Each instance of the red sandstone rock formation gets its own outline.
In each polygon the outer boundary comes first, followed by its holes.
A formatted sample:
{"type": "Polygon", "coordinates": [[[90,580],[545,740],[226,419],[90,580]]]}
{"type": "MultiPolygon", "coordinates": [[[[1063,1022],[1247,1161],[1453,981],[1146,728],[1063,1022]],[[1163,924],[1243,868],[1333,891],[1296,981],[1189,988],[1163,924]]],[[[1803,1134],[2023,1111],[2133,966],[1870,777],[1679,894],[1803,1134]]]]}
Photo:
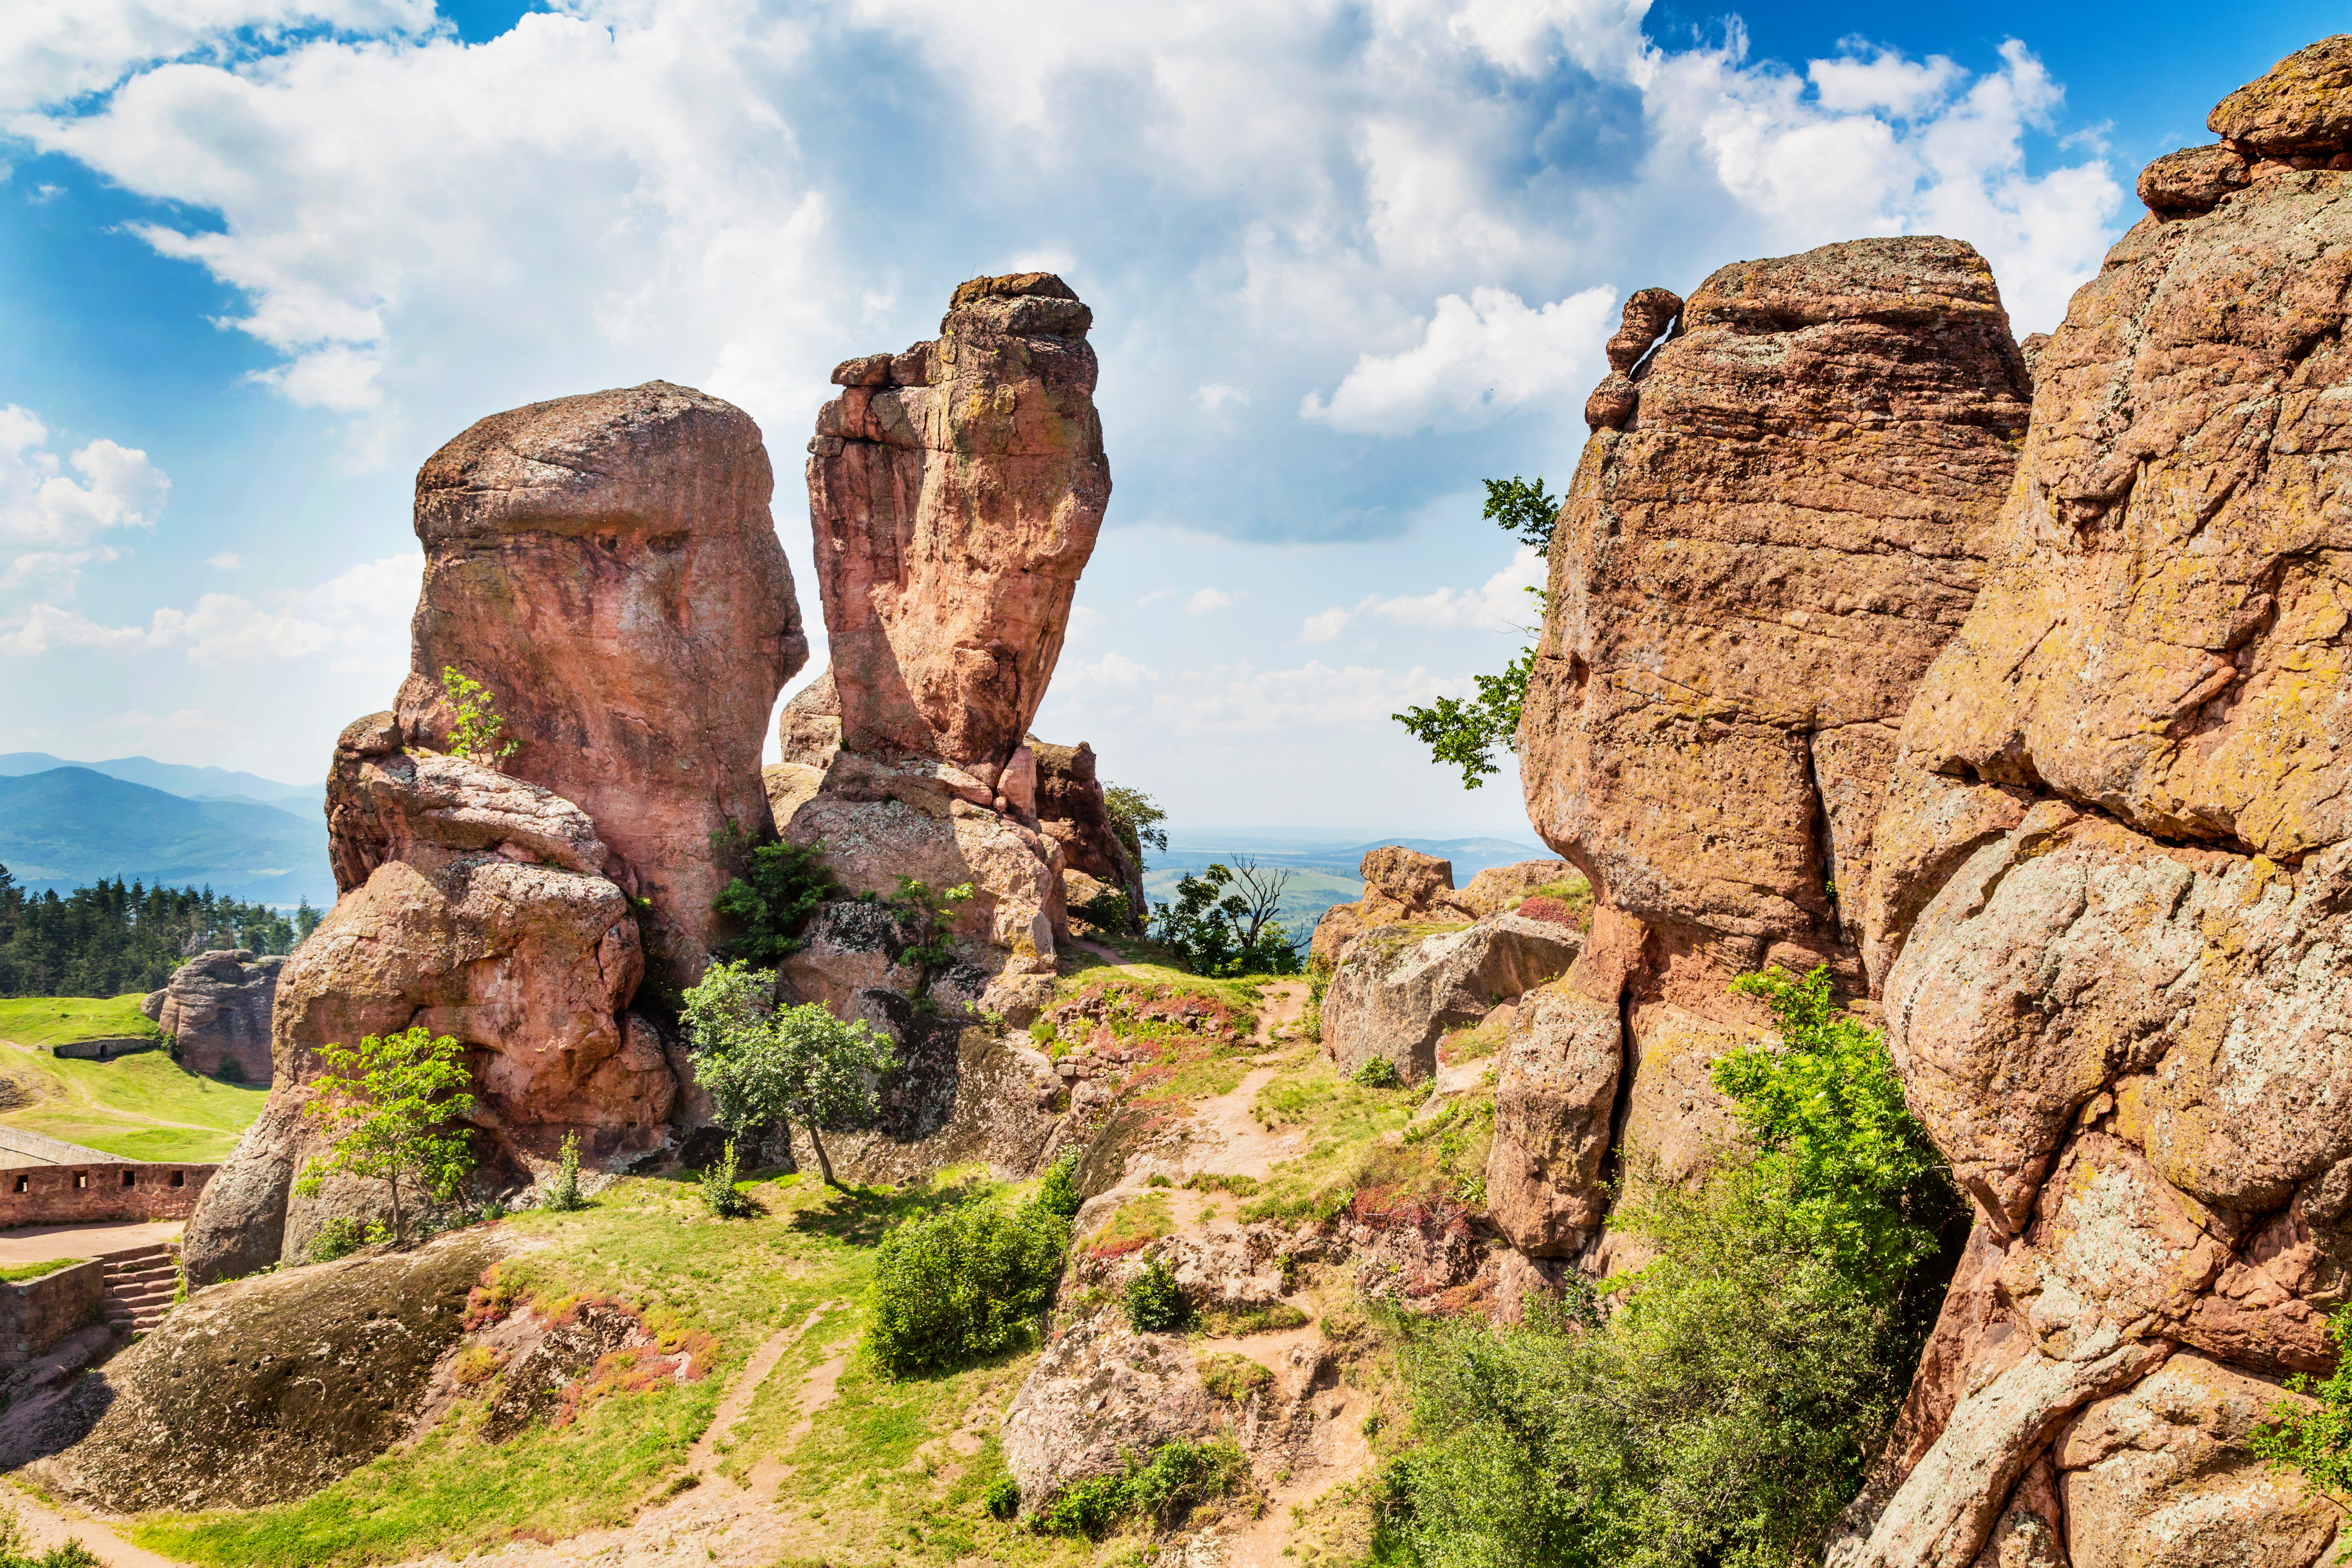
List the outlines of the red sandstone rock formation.
{"type": "Polygon", "coordinates": [[[413,668],[394,710],[355,721],[339,740],[327,789],[331,854],[341,897],[280,974],[270,1036],[277,1077],[266,1110],[207,1191],[186,1232],[186,1269],[198,1281],[245,1272],[301,1250],[327,1217],[373,1210],[379,1192],[345,1183],[307,1200],[291,1188],[317,1138],[302,1114],[323,1047],[419,1026],[465,1042],[474,1079],[478,1152],[495,1178],[522,1180],[575,1131],[592,1160],[660,1148],[680,1089],[658,1028],[629,1005],[649,967],[675,986],[694,979],[719,933],[710,905],[726,875],[711,837],[727,826],[763,833],[772,821],[758,763],[761,725],[779,689],[806,657],[792,584],[766,509],[772,476],[756,426],[736,408],[688,389],[658,383],[523,407],[479,422],[428,459],[417,477],[416,530],[427,553],[424,588],[413,626],[413,668]],[[491,689],[517,750],[501,771],[446,753],[453,721],[438,677],[452,666],[491,689]]]}
{"type": "Polygon", "coordinates": [[[1039,830],[1060,848],[1065,875],[1078,873],[1126,896],[1131,913],[1139,920],[1146,913],[1141,868],[1114,831],[1107,809],[1095,752],[1085,742],[1070,748],[1028,737],[1027,745],[1036,761],[1039,830]]]}
{"type": "MultiPolygon", "coordinates": [[[[1097,372],[1087,310],[1056,277],[1029,274],[972,280],[957,289],[937,340],[844,363],[834,374],[844,394],[821,410],[807,469],[818,571],[833,662],[826,692],[789,706],[783,721],[788,764],[768,770],[772,800],[788,837],[821,844],[836,876],[852,890],[890,893],[904,874],[941,889],[969,881],[977,895],[958,921],[961,933],[990,944],[1010,975],[1029,986],[1049,975],[1063,912],[1060,850],[1041,830],[1036,761],[1024,740],[1059,653],[1072,596],[1099,527],[1110,488],[1092,395],[1097,372]],[[837,717],[837,750],[822,752],[837,717]]],[[[1021,1005],[1001,989],[990,1005],[1021,1005]]]]}
{"type": "Polygon", "coordinates": [[[270,1041],[272,1007],[283,957],[225,949],[203,953],[174,971],[165,987],[146,996],[142,1009],[173,1042],[174,1058],[191,1072],[264,1084],[272,1077],[270,1041]]]}
{"type": "Polygon", "coordinates": [[[1598,903],[1590,939],[1542,1020],[1523,1009],[1502,1063],[1490,1185],[1504,1229],[1533,1256],[1566,1257],[1594,1238],[1599,1200],[1588,1121],[1611,1113],[1583,1041],[1617,1032],[1633,1076],[1618,1135],[1644,1170],[1694,1177],[1732,1127],[1707,1079],[1707,1064],[1761,1026],[1762,1015],[1725,991],[1734,974],[1772,962],[1834,964],[1859,988],[1847,905],[1864,878],[1897,723],[1921,676],[1969,610],[1980,574],[1981,540],[2009,485],[2029,385],[1989,268],[1967,245],[1924,237],[1858,242],[1719,269],[1684,304],[1660,290],[1637,294],[1612,349],[1611,406],[1587,447],[1556,529],[1547,621],[1526,700],[1520,740],[1529,816],[1547,840],[1591,878],[1598,903]],[[1578,1106],[1576,1126],[1538,1135],[1563,1103],[1578,1106]],[[1672,305],[1682,306],[1672,335],[1652,347],[1672,305]]]}
{"type": "Polygon", "coordinates": [[[759,764],[764,726],[783,682],[807,660],[796,598],[769,510],[773,476],[756,425],[738,408],[693,390],[657,382],[526,406],[481,420],[428,458],[417,476],[415,529],[427,555],[425,585],[412,627],[414,673],[399,693],[398,720],[410,743],[443,749],[453,716],[441,698],[441,670],[452,666],[496,691],[509,738],[521,742],[504,771],[550,790],[587,812],[608,851],[607,875],[652,904],[646,924],[649,960],[674,984],[692,983],[719,931],[710,902],[725,880],[709,837],[729,825],[758,834],[771,822],[759,764]]]}
{"type": "Polygon", "coordinates": [[[820,580],[845,750],[878,760],[898,755],[949,763],[1001,797],[1000,776],[1022,742],[1059,655],[1070,604],[1110,496],[1110,480],[1092,399],[1097,363],[1087,338],[1092,313],[1057,277],[1033,273],[971,280],[956,289],[938,340],[844,363],[833,378],[846,390],[820,413],[808,470],[820,580]]]}
{"type": "Polygon", "coordinates": [[[2352,36],[2316,44],[2223,101],[2210,122],[2230,143],[2158,160],[2143,183],[2154,212],[2116,247],[2043,351],[2023,469],[1990,537],[1984,590],[1908,710],[1864,904],[1864,937],[1908,1096],[1978,1207],[1971,1289],[1955,1292],[1912,1396],[1917,1431],[1887,1482],[1900,1486],[1832,1561],[1885,1568],[1980,1563],[2015,1520],[2055,1510],[2074,1564],[2252,1562],[2302,1568],[2325,1557],[2338,1521],[2291,1476],[2267,1475],[2231,1447],[2278,1396],[2277,1374],[2331,1363],[2321,1319],[2352,1269],[2352,1130],[2330,1108],[2352,1091],[2352,1049],[2337,1023],[2352,1003],[2352,763],[2342,630],[2352,584],[2338,552],[2352,520],[2335,478],[2352,360],[2343,348],[2352,235],[2352,36]]]}
{"type": "Polygon", "coordinates": [[[1365,891],[1355,903],[1330,906],[1319,920],[1309,948],[1314,960],[1328,966],[1337,966],[1359,935],[1374,926],[1412,921],[1467,921],[1475,916],[1454,901],[1452,863],[1399,846],[1385,846],[1367,852],[1359,864],[1365,891]]]}

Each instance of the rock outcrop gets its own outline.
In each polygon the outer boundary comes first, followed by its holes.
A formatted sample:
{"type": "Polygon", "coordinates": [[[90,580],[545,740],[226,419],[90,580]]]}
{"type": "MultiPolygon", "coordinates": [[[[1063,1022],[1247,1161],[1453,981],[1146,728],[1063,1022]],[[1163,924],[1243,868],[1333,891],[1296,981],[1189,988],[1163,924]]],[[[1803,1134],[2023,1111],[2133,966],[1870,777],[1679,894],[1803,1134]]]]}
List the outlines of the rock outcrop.
{"type": "Polygon", "coordinates": [[[1590,879],[1597,907],[1575,966],[1539,1006],[1521,1009],[1501,1062],[1489,1184],[1504,1230],[1532,1257],[1563,1258],[1593,1242],[1601,1222],[1594,1138],[1616,1137],[1622,1169],[1669,1179],[1695,1178],[1735,1127],[1707,1079],[1715,1057],[1759,1035],[1764,1016],[1726,992],[1734,975],[1771,963],[1833,965],[1853,991],[1863,987],[1851,907],[1865,876],[1898,724],[1916,687],[1975,600],[1988,531],[2009,486],[2028,415],[2029,380],[1988,266],[1969,246],[1932,236],[1854,242],[1718,269],[1690,296],[1667,332],[1665,291],[1637,295],[1612,353],[1608,418],[1598,419],[1555,529],[1547,616],[1518,735],[1529,817],[1546,840],[1590,879]],[[1604,1081],[1618,1100],[1614,1132],[1591,1123],[1604,1081]],[[1615,1072],[1595,1059],[1614,1036],[1615,1072]]]}
{"type": "Polygon", "coordinates": [[[1126,896],[1131,916],[1139,920],[1146,913],[1142,866],[1114,829],[1108,812],[1095,752],[1086,742],[1070,748],[1031,738],[1027,743],[1036,761],[1038,814],[1041,832],[1059,847],[1066,879],[1075,872],[1126,896]]]}
{"type": "Polygon", "coordinates": [[[535,405],[480,421],[430,458],[417,476],[415,526],[427,563],[412,633],[412,668],[394,710],[355,721],[339,739],[326,792],[331,856],[341,895],[333,910],[279,973],[271,1026],[272,1097],[205,1194],[184,1237],[186,1273],[196,1283],[248,1272],[303,1249],[327,1218],[379,1210],[374,1184],[332,1182],[310,1198],[292,1191],[318,1135],[304,1112],[324,1046],[420,1026],[463,1042],[473,1079],[478,1156],[492,1182],[521,1184],[574,1132],[592,1160],[637,1157],[668,1144],[680,1085],[660,1027],[630,1004],[649,975],[669,994],[698,976],[720,932],[711,904],[727,874],[714,835],[768,832],[772,823],[759,764],[761,725],[784,681],[807,656],[790,578],[767,510],[772,475],[757,427],[739,409],[689,389],[656,384],[535,405]],[[448,753],[455,721],[438,677],[450,667],[489,688],[515,749],[497,765],[448,753]]]}
{"type": "MultiPolygon", "coordinates": [[[[2032,426],[1973,610],[1912,703],[1878,824],[1862,933],[1908,1097],[1977,1207],[1980,1286],[1948,1304],[1911,1402],[1930,1416],[1837,1562],[1969,1564],[2010,1519],[2057,1501],[2073,1564],[2246,1562],[2305,1568],[2327,1553],[2336,1519],[2290,1475],[2266,1476],[2232,1445],[2277,1397],[2280,1373],[2333,1364],[2321,1321],[2352,1276],[2352,1132],[2335,1109],[2352,1089],[2352,1049],[2339,1026],[2352,961],[2352,837],[2343,626],[2352,585],[2340,549],[2352,526],[2337,479],[2352,362],[2343,345],[2352,237],[2352,37],[2310,47],[2222,102],[2210,120],[2248,177],[2206,182],[2211,201],[2168,197],[2113,250],[2040,356],[2032,426]]],[[[2148,184],[2180,192],[2177,166],[2148,184]]]]}
{"type": "Polygon", "coordinates": [[[1037,757],[1024,738],[1061,649],[1069,605],[1108,502],[1109,479],[1091,396],[1097,374],[1088,310],[1056,277],[1038,273],[973,279],[956,289],[938,340],[845,363],[834,373],[843,394],[821,409],[807,468],[820,587],[833,660],[825,679],[788,707],[779,729],[787,762],[768,771],[772,802],[787,837],[816,845],[848,891],[890,894],[903,874],[940,889],[970,883],[975,895],[955,919],[968,958],[998,975],[987,1005],[1005,1013],[1033,1003],[1066,928],[1060,846],[1042,829],[1037,757]]]}
{"type": "Polygon", "coordinates": [[[1360,935],[1375,927],[1420,923],[1465,923],[1477,917],[1455,900],[1451,862],[1399,846],[1385,846],[1367,852],[1359,863],[1364,893],[1355,903],[1330,906],[1319,920],[1310,945],[1311,958],[1324,966],[1336,966],[1360,935]]]}
{"type": "Polygon", "coordinates": [[[652,972],[672,986],[692,984],[720,931],[710,903],[725,879],[710,835],[732,827],[757,836],[771,825],[760,763],[764,728],[779,690],[808,658],[795,593],[769,510],[774,478],[756,424],[738,408],[689,388],[656,383],[529,405],[481,420],[432,456],[416,477],[415,529],[427,558],[424,588],[412,626],[412,675],[400,690],[396,717],[408,744],[445,751],[454,717],[442,695],[441,672],[451,666],[493,690],[515,751],[504,771],[575,804],[593,820],[608,853],[604,873],[649,904],[644,924],[652,972]]]}
{"type": "Polygon", "coordinates": [[[1498,1005],[1558,978],[1575,961],[1581,942],[1574,928],[1500,912],[1454,931],[1417,936],[1410,927],[1373,927],[1359,936],[1332,976],[1322,1005],[1321,1026],[1324,1047],[1343,1073],[1355,1074],[1377,1058],[1390,1063],[1401,1081],[1427,1079],[1438,1068],[1438,1042],[1450,1029],[1475,1023],[1498,1005]]]}
{"type": "Polygon", "coordinates": [[[257,1507],[303,1497],[362,1465],[408,1435],[440,1360],[463,1332],[467,1294],[499,1249],[476,1229],[440,1238],[419,1248],[241,1280],[193,1297],[131,1348],[77,1383],[26,1431],[19,1425],[1,1458],[13,1466],[44,1453],[26,1471],[49,1493],[110,1512],[257,1507]]]}
{"type": "Polygon", "coordinates": [[[645,969],[638,925],[623,889],[592,869],[603,849],[584,813],[544,790],[459,758],[365,749],[384,742],[381,715],[346,730],[330,790],[342,849],[382,853],[361,885],[347,893],[279,972],[271,1042],[278,1070],[268,1104],[205,1193],[184,1239],[187,1273],[197,1283],[244,1273],[303,1249],[328,1218],[380,1208],[381,1185],[333,1181],[312,1198],[292,1191],[303,1162],[320,1149],[314,1124],[301,1112],[320,1068],[319,1047],[420,1026],[466,1043],[476,1098],[477,1151],[494,1177],[520,1183],[575,1131],[592,1160],[645,1152],[664,1142],[678,1085],[657,1026],[628,1009],[645,969]]]}
{"type": "Polygon", "coordinates": [[[267,1083],[273,1076],[270,1046],[272,1007],[284,955],[258,955],[249,950],[222,950],[205,952],[176,969],[164,987],[143,999],[142,1010],[169,1037],[175,1058],[189,1071],[252,1083],[267,1083]]]}

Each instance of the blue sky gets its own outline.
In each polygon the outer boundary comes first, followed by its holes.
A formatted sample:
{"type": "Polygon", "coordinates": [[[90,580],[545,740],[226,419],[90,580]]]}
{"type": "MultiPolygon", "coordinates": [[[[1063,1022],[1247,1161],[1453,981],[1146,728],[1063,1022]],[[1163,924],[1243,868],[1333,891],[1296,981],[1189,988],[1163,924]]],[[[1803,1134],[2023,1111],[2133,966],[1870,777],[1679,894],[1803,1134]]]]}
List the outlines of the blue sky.
{"type": "Polygon", "coordinates": [[[1527,836],[1513,780],[1466,795],[1385,717],[1507,662],[1535,566],[1476,513],[1482,475],[1569,476],[1618,302],[1652,282],[1686,291],[1720,263],[1879,232],[1953,233],[1990,256],[2020,332],[2046,327],[2138,210],[2129,187],[2148,157],[2196,141],[2217,97],[2346,19],[2344,7],[1748,5],[1492,0],[1133,6],[880,0],[819,7],[731,0],[578,0],[558,6],[396,0],[16,0],[0,25],[0,751],[153,757],[315,778],[341,724],[391,700],[418,572],[407,500],[416,464],[476,417],[530,400],[664,376],[733,398],[760,419],[780,468],[775,516],[815,626],[800,450],[833,363],[931,335],[951,286],[977,273],[1052,266],[1093,304],[1114,499],[1039,732],[1096,744],[1108,776],[1153,791],[1185,822],[1527,836]]]}

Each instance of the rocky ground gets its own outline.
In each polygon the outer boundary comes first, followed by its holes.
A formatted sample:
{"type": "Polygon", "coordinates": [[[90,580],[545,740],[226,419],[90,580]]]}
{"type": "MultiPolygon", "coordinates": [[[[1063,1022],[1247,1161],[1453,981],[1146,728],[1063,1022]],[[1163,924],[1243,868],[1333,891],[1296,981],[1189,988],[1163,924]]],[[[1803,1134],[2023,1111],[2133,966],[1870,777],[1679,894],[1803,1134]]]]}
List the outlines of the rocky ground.
{"type": "Polygon", "coordinates": [[[1309,982],[1195,982],[1096,947],[1074,951],[1034,1043],[1068,1089],[1067,1146],[1086,1143],[1105,1173],[1075,1226],[1072,1260],[1045,1344],[944,1377],[889,1383],[856,1355],[873,1244],[890,1219],[950,1200],[991,1178],[970,1167],[884,1189],[830,1194],[793,1174],[752,1185],[764,1213],[745,1222],[707,1218],[684,1181],[618,1181],[578,1215],[524,1215],[404,1254],[282,1271],[203,1290],[168,1324],[50,1409],[11,1414],[17,1458],[87,1436],[15,1474],[36,1543],[78,1534],[110,1563],[322,1562],[685,1564],[1113,1561],[1150,1543],[1166,1563],[1266,1564],[1360,1555],[1370,1516],[1358,1487],[1399,1415],[1381,1303],[1423,1311],[1475,1306],[1491,1288],[1491,1253],[1456,1190],[1484,1163],[1495,1029],[1450,1036],[1435,1084],[1375,1089],[1341,1078],[1307,1031],[1309,982]],[[1090,1442],[1129,1428],[1154,1439],[1232,1434],[1249,1457],[1247,1479],[1229,1496],[1158,1530],[1131,1523],[1102,1541],[1045,1534],[989,1517],[982,1490],[1008,1471],[1034,1495],[1033,1450],[1076,1479],[1090,1442]],[[1115,1304],[1117,1284],[1151,1258],[1169,1259],[1200,1310],[1179,1332],[1136,1334],[1115,1304]],[[304,1476],[264,1497],[221,1492],[263,1449],[292,1444],[304,1476]],[[1165,1399],[1097,1398],[1081,1373],[1151,1363],[1166,1373],[1165,1399]],[[201,1386],[205,1420],[163,1409],[201,1386]],[[290,1312],[309,1327],[257,1339],[290,1312]],[[417,1288],[379,1290],[393,1271],[417,1288]]]}

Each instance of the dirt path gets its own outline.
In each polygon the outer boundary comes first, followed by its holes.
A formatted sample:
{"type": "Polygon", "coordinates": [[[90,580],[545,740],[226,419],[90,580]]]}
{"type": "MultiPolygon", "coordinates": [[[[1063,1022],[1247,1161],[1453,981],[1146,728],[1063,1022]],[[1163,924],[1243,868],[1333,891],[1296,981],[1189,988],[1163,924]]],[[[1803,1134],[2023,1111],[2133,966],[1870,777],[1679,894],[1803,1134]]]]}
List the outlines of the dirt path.
{"type": "Polygon", "coordinates": [[[110,1527],[86,1514],[51,1507],[10,1483],[7,1494],[26,1533],[29,1554],[37,1555],[71,1539],[78,1539],[109,1568],[180,1568],[180,1563],[132,1544],[115,1534],[110,1527]]]}

